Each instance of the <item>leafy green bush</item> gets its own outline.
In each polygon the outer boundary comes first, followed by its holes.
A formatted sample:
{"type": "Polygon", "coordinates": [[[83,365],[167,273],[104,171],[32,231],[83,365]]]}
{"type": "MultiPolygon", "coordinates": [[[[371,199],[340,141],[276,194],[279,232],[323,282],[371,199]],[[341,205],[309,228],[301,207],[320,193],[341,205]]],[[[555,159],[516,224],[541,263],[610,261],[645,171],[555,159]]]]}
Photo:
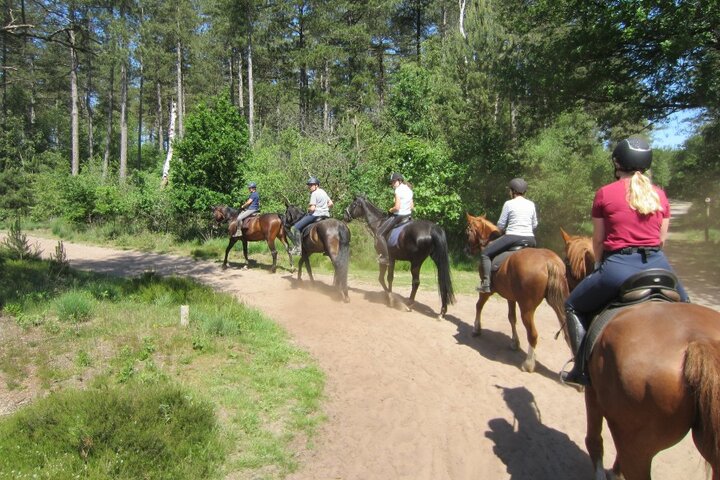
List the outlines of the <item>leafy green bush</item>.
{"type": "Polygon", "coordinates": [[[251,154],[247,124],[237,108],[225,97],[215,97],[208,103],[201,103],[194,113],[187,116],[184,136],[175,146],[175,157],[171,166],[170,179],[176,211],[182,213],[193,212],[207,212],[212,205],[229,202],[245,192],[244,181],[245,166],[251,154]]]}
{"type": "Polygon", "coordinates": [[[0,422],[0,475],[4,478],[40,478],[69,479],[78,477],[98,479],[123,478],[184,479],[211,478],[215,473],[225,453],[219,438],[217,421],[211,405],[174,386],[137,383],[125,388],[103,388],[84,391],[66,390],[37,401],[0,422]]]}

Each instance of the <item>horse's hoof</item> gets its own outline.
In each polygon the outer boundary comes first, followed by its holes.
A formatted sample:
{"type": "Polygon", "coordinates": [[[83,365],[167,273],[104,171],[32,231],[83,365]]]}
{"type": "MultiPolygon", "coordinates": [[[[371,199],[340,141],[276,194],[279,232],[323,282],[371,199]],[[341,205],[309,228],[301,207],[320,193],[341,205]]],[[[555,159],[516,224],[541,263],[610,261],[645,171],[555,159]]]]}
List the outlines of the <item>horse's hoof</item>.
{"type": "Polygon", "coordinates": [[[408,312],[412,312],[412,308],[410,306],[406,305],[405,306],[405,311],[408,312]]]}
{"type": "Polygon", "coordinates": [[[521,366],[521,370],[524,372],[530,373],[534,373],[535,369],[535,365],[534,362],[524,362],[521,366]]]}
{"type": "Polygon", "coordinates": [[[472,336],[475,337],[480,337],[481,335],[481,330],[473,330],[472,332],[472,336]]]}
{"type": "Polygon", "coordinates": [[[511,342],[510,347],[511,350],[515,351],[519,350],[519,343],[513,342],[511,342]]]}
{"type": "Polygon", "coordinates": [[[221,267],[222,270],[226,270],[227,269],[227,265],[225,264],[224,263],[221,267]]]}
{"type": "Polygon", "coordinates": [[[242,270],[247,270],[250,268],[246,265],[245,264],[242,268],[242,270]]]}

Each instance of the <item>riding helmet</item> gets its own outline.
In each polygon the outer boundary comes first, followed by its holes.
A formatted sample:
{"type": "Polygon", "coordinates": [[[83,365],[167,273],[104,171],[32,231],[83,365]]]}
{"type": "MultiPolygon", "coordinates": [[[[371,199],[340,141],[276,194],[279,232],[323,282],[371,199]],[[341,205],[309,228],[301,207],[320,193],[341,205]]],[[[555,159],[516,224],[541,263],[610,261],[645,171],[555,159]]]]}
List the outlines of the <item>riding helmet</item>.
{"type": "Polygon", "coordinates": [[[519,178],[514,178],[510,181],[508,186],[512,191],[522,195],[527,191],[528,186],[527,182],[523,179],[518,177],[519,178]]]}
{"type": "Polygon", "coordinates": [[[397,172],[393,173],[392,173],[390,177],[390,182],[391,184],[395,182],[395,181],[399,181],[403,182],[404,180],[404,176],[399,173],[395,173],[397,172]]]}
{"type": "Polygon", "coordinates": [[[311,176],[306,183],[308,184],[306,185],[318,185],[318,187],[320,183],[319,181],[316,177],[312,176],[311,176]]]}
{"type": "Polygon", "coordinates": [[[621,170],[630,172],[635,171],[643,172],[651,167],[652,159],[652,150],[647,141],[640,138],[630,138],[620,141],[613,151],[612,156],[613,160],[618,164],[621,170]]]}
{"type": "Polygon", "coordinates": [[[247,187],[250,188],[257,188],[257,184],[255,182],[251,182],[249,183],[248,183],[247,187]]]}

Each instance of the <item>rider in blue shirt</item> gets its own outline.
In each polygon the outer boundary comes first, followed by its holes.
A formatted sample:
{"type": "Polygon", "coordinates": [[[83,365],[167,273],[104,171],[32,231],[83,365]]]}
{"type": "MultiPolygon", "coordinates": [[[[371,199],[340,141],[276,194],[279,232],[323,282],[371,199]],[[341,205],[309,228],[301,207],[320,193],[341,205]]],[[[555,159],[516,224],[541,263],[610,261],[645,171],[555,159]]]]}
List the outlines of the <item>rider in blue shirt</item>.
{"type": "Polygon", "coordinates": [[[248,187],[250,193],[247,199],[241,207],[241,212],[238,216],[237,221],[237,230],[235,236],[238,237],[242,237],[242,231],[241,229],[243,220],[248,217],[256,213],[260,210],[260,197],[257,191],[257,186],[255,182],[249,182],[248,187]]]}

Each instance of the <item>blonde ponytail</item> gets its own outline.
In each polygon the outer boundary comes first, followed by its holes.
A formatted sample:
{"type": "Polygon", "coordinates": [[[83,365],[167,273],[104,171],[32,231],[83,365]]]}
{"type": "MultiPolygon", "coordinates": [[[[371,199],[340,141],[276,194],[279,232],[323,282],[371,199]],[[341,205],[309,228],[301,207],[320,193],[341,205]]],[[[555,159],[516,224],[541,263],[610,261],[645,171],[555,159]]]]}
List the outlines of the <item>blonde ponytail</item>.
{"type": "Polygon", "coordinates": [[[663,210],[659,197],[650,179],[641,172],[637,170],[630,179],[628,194],[628,202],[631,208],[644,215],[651,214],[663,210]]]}

